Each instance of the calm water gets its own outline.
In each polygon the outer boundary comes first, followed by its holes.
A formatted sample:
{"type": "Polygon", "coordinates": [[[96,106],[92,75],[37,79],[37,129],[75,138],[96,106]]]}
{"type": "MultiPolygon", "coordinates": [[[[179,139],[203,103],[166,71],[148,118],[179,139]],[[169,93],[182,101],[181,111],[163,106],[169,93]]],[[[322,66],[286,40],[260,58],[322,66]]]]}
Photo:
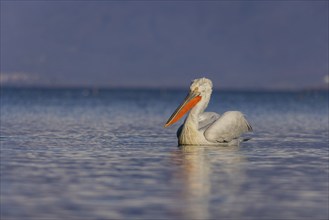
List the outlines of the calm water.
{"type": "Polygon", "coordinates": [[[254,128],[253,139],[238,146],[224,147],[191,146],[182,148],[177,147],[176,130],[181,122],[174,126],[166,129],[162,127],[167,119],[186,95],[188,91],[134,90],[102,90],[64,89],[60,90],[24,89],[2,89],[1,97],[1,219],[167,219],[328,219],[328,136],[328,94],[324,92],[226,92],[214,93],[208,110],[221,113],[228,110],[239,110],[244,113],[254,128]]]}

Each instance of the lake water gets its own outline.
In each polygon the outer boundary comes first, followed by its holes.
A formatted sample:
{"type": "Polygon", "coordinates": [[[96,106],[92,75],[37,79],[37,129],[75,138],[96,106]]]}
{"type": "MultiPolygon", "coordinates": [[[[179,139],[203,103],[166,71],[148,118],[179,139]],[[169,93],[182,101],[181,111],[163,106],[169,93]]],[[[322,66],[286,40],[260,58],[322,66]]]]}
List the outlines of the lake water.
{"type": "Polygon", "coordinates": [[[98,90],[76,89],[10,89],[1,89],[1,219],[325,219],[329,218],[328,209],[329,186],[328,147],[329,138],[328,117],[328,92],[232,92],[226,91],[214,92],[208,110],[220,113],[230,110],[238,110],[243,112],[253,127],[254,133],[249,135],[252,139],[237,146],[223,147],[195,146],[177,147],[176,131],[181,122],[164,130],[163,125],[171,114],[186,95],[188,91],[144,90],[98,90]]]}

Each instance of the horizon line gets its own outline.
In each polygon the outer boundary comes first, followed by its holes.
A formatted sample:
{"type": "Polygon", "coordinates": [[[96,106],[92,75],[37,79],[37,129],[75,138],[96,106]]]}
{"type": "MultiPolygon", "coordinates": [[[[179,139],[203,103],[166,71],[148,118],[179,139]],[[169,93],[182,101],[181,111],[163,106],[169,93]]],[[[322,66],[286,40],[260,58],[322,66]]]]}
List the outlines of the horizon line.
{"type": "MultiPolygon", "coordinates": [[[[160,87],[148,86],[116,86],[110,85],[106,86],[102,85],[101,86],[85,85],[25,85],[5,84],[7,85],[0,84],[0,89],[58,89],[77,89],[100,90],[121,90],[119,89],[126,90],[159,90],[186,91],[190,86],[179,87],[181,86],[164,86],[160,87]]],[[[243,88],[223,87],[219,88],[217,87],[213,87],[213,91],[232,91],[255,92],[283,92],[287,91],[287,92],[310,91],[329,91],[329,85],[324,85],[322,86],[307,87],[299,88],[279,88],[253,87],[255,88],[247,87],[243,88]]]]}

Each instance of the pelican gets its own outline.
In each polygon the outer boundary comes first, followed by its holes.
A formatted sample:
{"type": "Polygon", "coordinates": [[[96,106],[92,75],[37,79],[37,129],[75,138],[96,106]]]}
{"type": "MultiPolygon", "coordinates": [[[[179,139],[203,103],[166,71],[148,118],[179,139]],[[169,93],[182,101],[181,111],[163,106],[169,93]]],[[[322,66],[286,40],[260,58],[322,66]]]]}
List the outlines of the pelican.
{"type": "Polygon", "coordinates": [[[204,112],[209,103],[212,91],[212,81],[206,78],[194,79],[190,86],[190,91],[189,93],[183,102],[174,112],[163,127],[167,127],[175,123],[189,111],[190,111],[183,124],[179,128],[177,132],[178,142],[179,145],[216,145],[235,142],[241,140],[240,137],[243,133],[252,132],[252,128],[241,112],[237,111],[229,111],[220,116],[220,115],[214,112],[204,112]]]}

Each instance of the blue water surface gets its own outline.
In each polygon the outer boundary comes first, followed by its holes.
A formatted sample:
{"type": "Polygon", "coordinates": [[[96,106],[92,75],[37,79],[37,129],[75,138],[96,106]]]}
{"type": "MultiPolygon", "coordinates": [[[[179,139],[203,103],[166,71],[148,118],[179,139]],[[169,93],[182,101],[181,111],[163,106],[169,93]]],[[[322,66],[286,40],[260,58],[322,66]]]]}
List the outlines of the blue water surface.
{"type": "Polygon", "coordinates": [[[181,122],[164,130],[163,125],[171,114],[184,98],[188,91],[171,90],[115,89],[36,89],[2,88],[1,93],[1,189],[1,219],[328,219],[329,180],[328,153],[329,129],[328,120],[328,93],[323,91],[279,92],[262,92],[214,91],[208,110],[220,113],[230,110],[238,110],[243,112],[253,127],[255,133],[246,135],[252,139],[238,146],[193,146],[177,147],[176,131],[181,122]]]}

